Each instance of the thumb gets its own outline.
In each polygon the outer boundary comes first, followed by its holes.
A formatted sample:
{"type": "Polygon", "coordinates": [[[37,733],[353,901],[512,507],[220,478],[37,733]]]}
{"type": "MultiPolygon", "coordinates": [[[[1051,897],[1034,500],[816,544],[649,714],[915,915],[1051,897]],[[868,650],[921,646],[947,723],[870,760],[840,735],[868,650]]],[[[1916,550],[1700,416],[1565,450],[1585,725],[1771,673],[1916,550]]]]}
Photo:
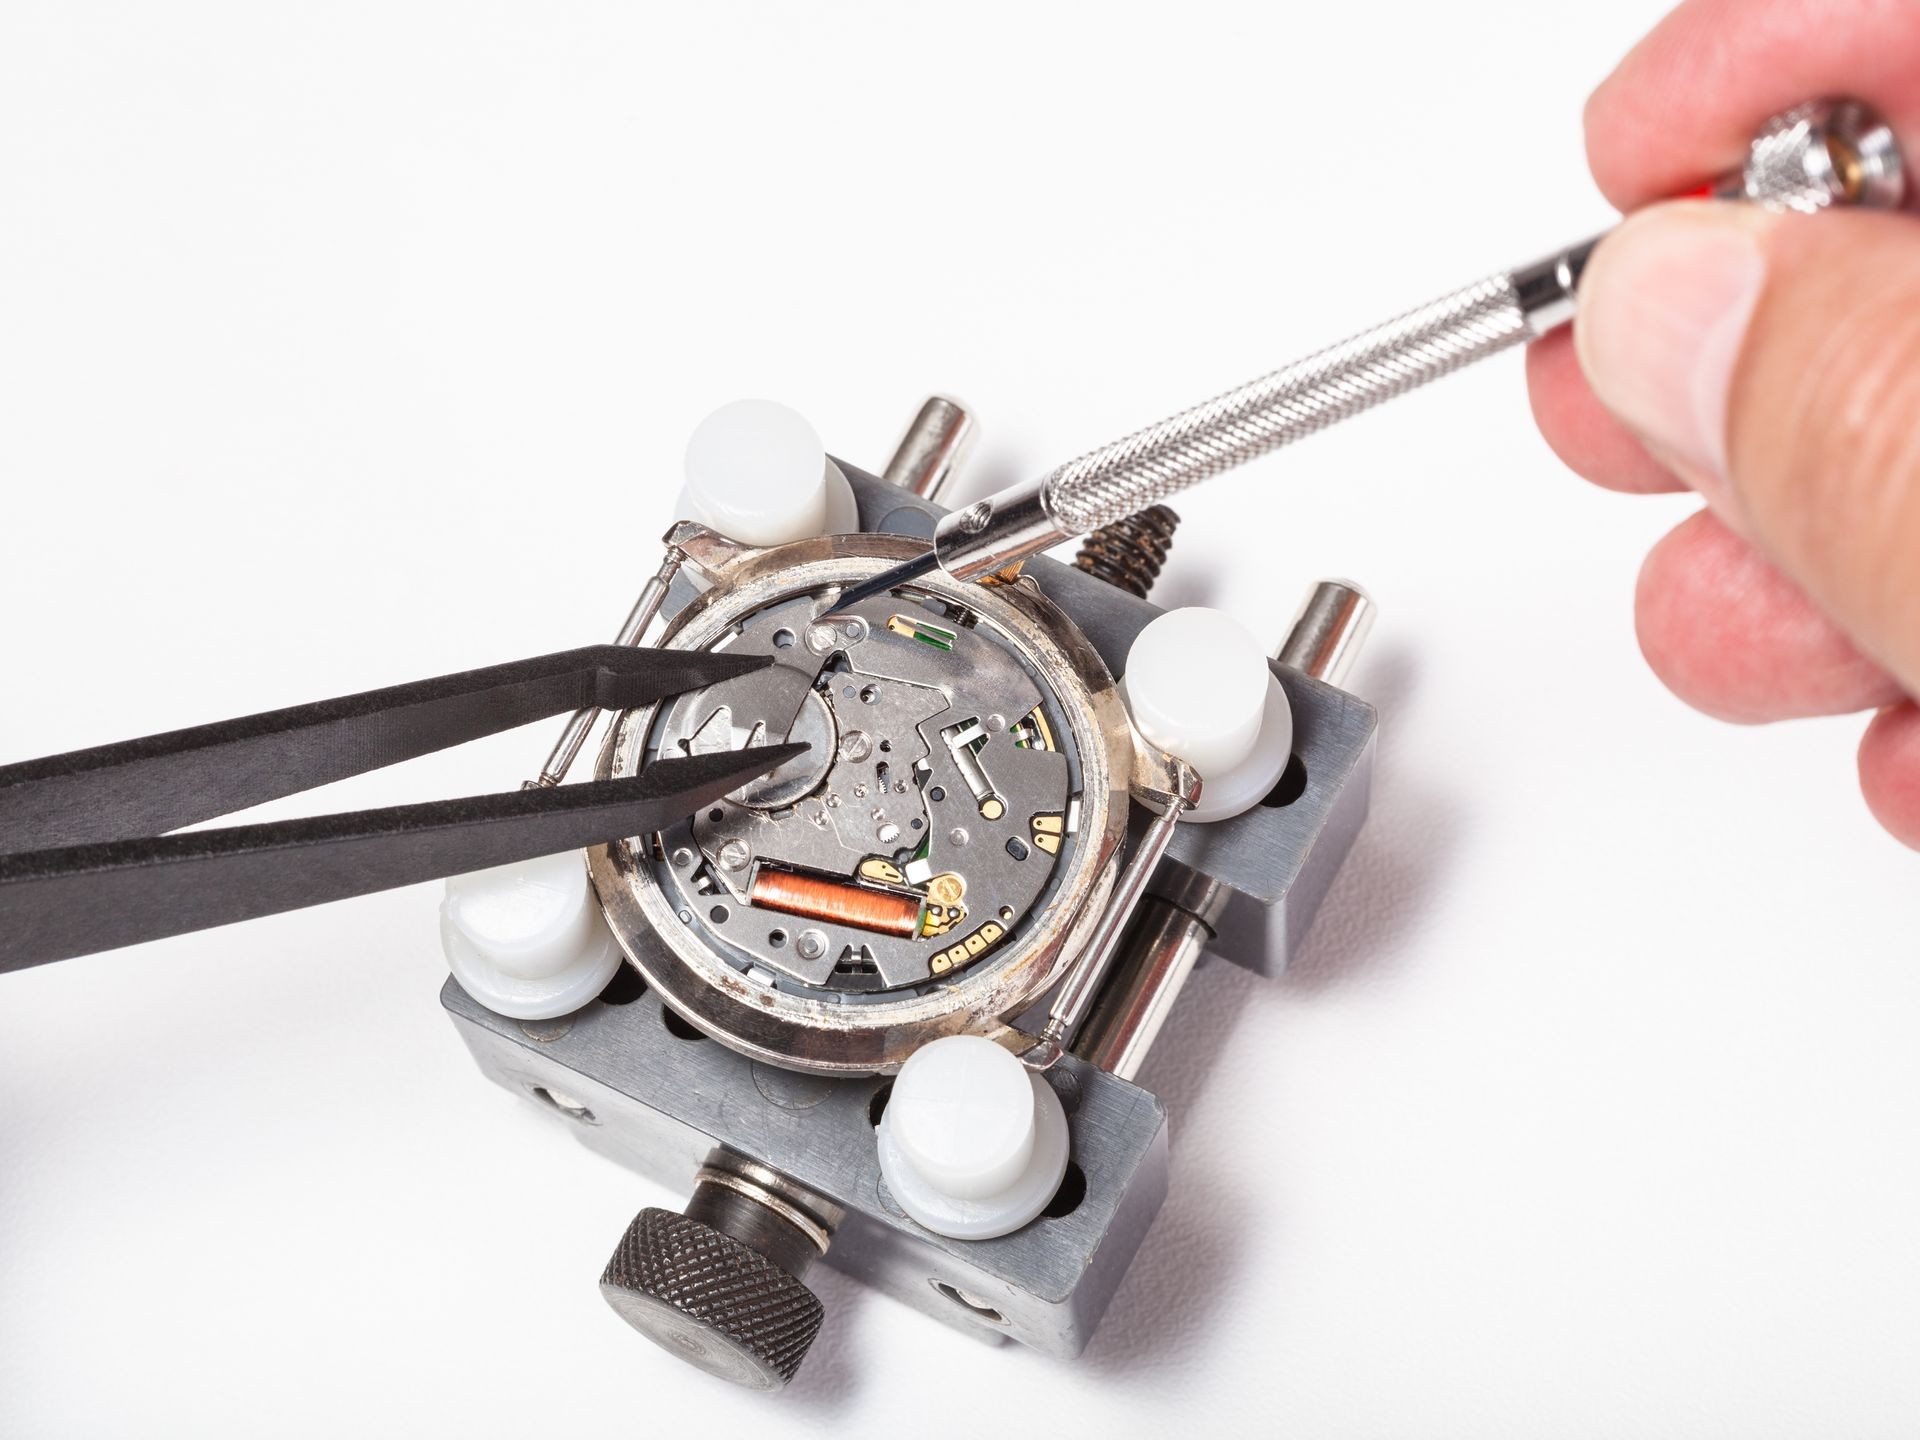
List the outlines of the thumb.
{"type": "Polygon", "coordinates": [[[1733,527],[1762,550],[1911,694],[1920,694],[1920,223],[1895,215],[1837,211],[1815,217],[1770,215],[1753,207],[1693,201],[1657,207],[1632,217],[1600,245],[1582,281],[1575,341],[1594,392],[1733,527]]]}

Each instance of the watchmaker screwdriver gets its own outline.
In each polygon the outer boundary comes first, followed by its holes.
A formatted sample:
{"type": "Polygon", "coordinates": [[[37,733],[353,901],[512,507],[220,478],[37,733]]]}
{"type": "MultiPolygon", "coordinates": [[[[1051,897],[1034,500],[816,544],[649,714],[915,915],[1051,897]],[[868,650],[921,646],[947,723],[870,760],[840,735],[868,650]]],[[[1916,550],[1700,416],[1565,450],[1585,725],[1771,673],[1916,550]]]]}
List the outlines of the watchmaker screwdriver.
{"type": "MultiPolygon", "coordinates": [[[[1489,277],[1065,463],[1037,480],[1010,486],[942,519],[927,553],[843,593],[835,609],[845,608],[939,568],[959,580],[981,580],[1015,570],[1029,556],[1138,512],[1176,493],[1502,351],[1544,336],[1573,318],[1580,279],[1601,235],[1529,265],[1489,277]]],[[[1879,114],[1856,100],[1812,101],[1772,118],[1753,139],[1744,168],[1694,193],[1699,197],[1744,200],[1777,211],[1813,213],[1838,205],[1897,210],[1905,199],[1904,167],[1895,135],[1879,114]]]]}

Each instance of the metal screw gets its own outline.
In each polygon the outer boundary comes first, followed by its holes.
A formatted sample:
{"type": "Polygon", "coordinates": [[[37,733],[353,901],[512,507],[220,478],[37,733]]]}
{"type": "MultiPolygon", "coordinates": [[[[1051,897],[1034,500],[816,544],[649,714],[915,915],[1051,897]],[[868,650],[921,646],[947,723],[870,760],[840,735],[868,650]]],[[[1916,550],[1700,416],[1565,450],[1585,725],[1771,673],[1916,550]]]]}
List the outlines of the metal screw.
{"type": "Polygon", "coordinates": [[[842,737],[840,752],[842,759],[852,762],[859,762],[868,758],[873,752],[873,742],[869,733],[859,730],[850,730],[842,737]]]}
{"type": "Polygon", "coordinates": [[[736,838],[725,842],[719,849],[718,858],[722,867],[730,871],[737,871],[745,868],[751,859],[751,850],[746,841],[736,838]]]}
{"type": "Polygon", "coordinates": [[[813,1261],[827,1250],[843,1211],[771,1169],[718,1150],[699,1172],[685,1214],[652,1207],[641,1212],[626,1232],[600,1279],[603,1296],[638,1331],[707,1372],[760,1391],[780,1388],[793,1377],[818,1331],[824,1314],[820,1301],[801,1280],[813,1261]]]}
{"type": "Polygon", "coordinates": [[[827,942],[825,934],[819,930],[810,928],[800,932],[794,943],[795,953],[804,960],[817,960],[825,953],[827,942]]]}

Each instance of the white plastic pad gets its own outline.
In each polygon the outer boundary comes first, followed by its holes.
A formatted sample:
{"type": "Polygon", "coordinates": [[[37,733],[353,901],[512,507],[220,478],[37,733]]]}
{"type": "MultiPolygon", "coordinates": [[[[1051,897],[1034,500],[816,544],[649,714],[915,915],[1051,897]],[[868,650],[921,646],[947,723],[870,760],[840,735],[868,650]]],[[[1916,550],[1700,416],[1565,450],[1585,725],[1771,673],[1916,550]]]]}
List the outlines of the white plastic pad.
{"type": "Polygon", "coordinates": [[[1069,1134],[1063,1107],[1051,1086],[1001,1046],[979,1036],[948,1036],[924,1046],[906,1062],[895,1081],[878,1131],[879,1161],[889,1191],[907,1215],[928,1229],[958,1239],[985,1239],[1007,1234],[1036,1219],[1058,1190],[1068,1162],[1069,1134]]]}
{"type": "Polygon", "coordinates": [[[831,533],[850,533],[858,528],[854,497],[844,475],[827,458],[820,439],[806,419],[788,407],[769,400],[742,399],[720,407],[696,426],[685,451],[685,481],[676,513],[748,545],[770,546],[831,533]]]}
{"type": "Polygon", "coordinates": [[[449,878],[440,912],[441,938],[449,966],[461,987],[478,1002],[511,1019],[545,1019],[573,1012],[593,1000],[614,976],[622,960],[620,948],[604,921],[580,852],[569,852],[449,878]]]}
{"type": "Polygon", "coordinates": [[[1122,687],[1135,725],[1148,742],[1192,765],[1203,781],[1201,801],[1182,818],[1205,823],[1243,813],[1270,793],[1291,757],[1293,730],[1290,702],[1256,641],[1234,619],[1216,610],[1193,607],[1166,612],[1141,630],[1129,652],[1122,687]]]}

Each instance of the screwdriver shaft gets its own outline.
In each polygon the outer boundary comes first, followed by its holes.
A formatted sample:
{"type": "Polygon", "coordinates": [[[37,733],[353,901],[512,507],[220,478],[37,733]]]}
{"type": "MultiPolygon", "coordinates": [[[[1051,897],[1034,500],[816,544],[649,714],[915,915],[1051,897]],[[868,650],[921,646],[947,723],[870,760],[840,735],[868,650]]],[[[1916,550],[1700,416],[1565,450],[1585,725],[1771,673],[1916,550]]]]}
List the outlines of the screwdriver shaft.
{"type": "MultiPolygon", "coordinates": [[[[845,608],[937,569],[963,582],[1014,573],[1026,557],[1124,518],[1190,487],[1492,355],[1546,334],[1573,318],[1578,285],[1597,238],[1518,270],[1492,276],[1065,463],[1036,480],[1006,488],[942,519],[929,552],[842,594],[835,608],[845,608]]],[[[1743,200],[1772,210],[1811,213],[1836,205],[1898,210],[1908,190],[1897,140],[1880,115],[1858,101],[1816,100],[1774,117],[1756,135],[1743,169],[1699,191],[1702,196],[1743,200]]]]}
{"type": "Polygon", "coordinates": [[[1572,317],[1578,281],[1597,239],[1512,272],[1491,276],[1069,461],[1038,479],[998,493],[941,522],[934,547],[938,565],[957,579],[980,580],[1059,542],[1129,516],[1226,470],[1230,470],[1481,360],[1545,334],[1572,317]]]}
{"type": "Polygon", "coordinates": [[[1497,275],[1460,290],[1060,465],[1041,480],[1042,503],[1063,529],[1080,535],[1135,513],[1215,475],[1248,462],[1526,340],[1531,333],[1511,276],[1497,275]]]}

